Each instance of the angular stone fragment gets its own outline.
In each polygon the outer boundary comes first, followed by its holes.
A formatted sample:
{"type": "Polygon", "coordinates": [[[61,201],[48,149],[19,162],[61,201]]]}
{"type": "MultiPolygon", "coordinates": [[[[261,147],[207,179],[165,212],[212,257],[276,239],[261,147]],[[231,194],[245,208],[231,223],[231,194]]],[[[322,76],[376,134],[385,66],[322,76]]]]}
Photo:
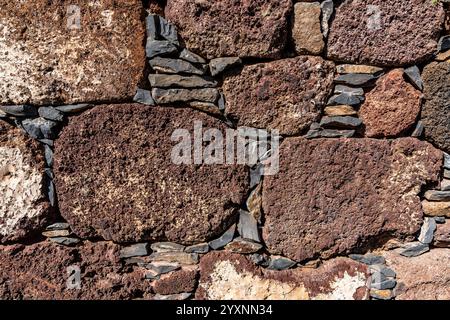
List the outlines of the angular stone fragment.
{"type": "Polygon", "coordinates": [[[327,45],[328,57],[333,60],[382,66],[394,66],[413,65],[424,61],[432,56],[436,50],[438,39],[444,19],[444,11],[441,6],[436,6],[427,0],[419,0],[415,1],[405,0],[388,1],[380,0],[357,1],[347,0],[339,4],[335,11],[335,16],[331,24],[327,45]]]}
{"type": "Polygon", "coordinates": [[[48,239],[50,240],[50,241],[55,243],[58,244],[66,246],[73,246],[81,242],[82,241],[78,238],[68,237],[52,237],[48,239]]]}
{"type": "Polygon", "coordinates": [[[321,30],[321,6],[319,2],[297,2],[294,6],[294,14],[292,30],[292,35],[295,45],[295,49],[298,54],[306,54],[319,55],[324,48],[324,42],[321,30]]]}
{"type": "Polygon", "coordinates": [[[45,229],[45,230],[50,231],[54,230],[58,230],[69,229],[69,227],[70,227],[68,223],[60,222],[49,225],[45,229]]]}
{"type": "Polygon", "coordinates": [[[393,295],[391,290],[383,290],[371,289],[370,292],[370,296],[373,298],[381,300],[389,300],[393,298],[393,295]]]}
{"type": "Polygon", "coordinates": [[[179,294],[163,295],[159,294],[155,294],[152,298],[152,300],[165,300],[174,301],[181,300],[185,300],[189,299],[192,295],[192,293],[181,293],[179,294]]]}
{"type": "Polygon", "coordinates": [[[60,111],[52,107],[42,107],[38,109],[39,116],[45,119],[56,121],[58,121],[60,122],[64,120],[64,114],[60,111]]]}
{"type": "Polygon", "coordinates": [[[319,136],[325,138],[338,138],[342,137],[349,138],[354,136],[356,132],[355,130],[343,130],[329,129],[319,130],[319,136]]]}
{"type": "Polygon", "coordinates": [[[337,73],[342,74],[369,74],[374,75],[383,72],[383,68],[375,67],[376,66],[361,65],[344,64],[340,65],[337,65],[336,68],[337,73]]]}
{"type": "Polygon", "coordinates": [[[356,106],[363,102],[364,100],[364,96],[351,95],[344,93],[340,93],[342,94],[335,95],[331,97],[328,101],[327,105],[345,105],[356,106]]]}
{"type": "Polygon", "coordinates": [[[409,258],[400,256],[392,250],[384,253],[389,267],[396,271],[398,284],[395,290],[396,300],[450,300],[450,256],[447,249],[432,249],[432,250],[418,257],[413,257],[409,258]]]}
{"type": "Polygon", "coordinates": [[[209,64],[210,72],[212,76],[216,76],[227,70],[238,66],[242,64],[241,58],[237,57],[225,57],[223,58],[216,58],[211,60],[209,64]]]}
{"type": "Polygon", "coordinates": [[[270,270],[284,270],[289,269],[297,264],[296,263],[296,262],[288,258],[280,256],[271,256],[267,267],[270,270]]]}
{"type": "Polygon", "coordinates": [[[198,263],[199,258],[197,253],[174,252],[155,252],[150,255],[150,258],[152,262],[173,262],[186,265],[193,265],[198,263]]]}
{"type": "Polygon", "coordinates": [[[46,237],[52,238],[59,237],[65,237],[70,235],[70,231],[68,230],[54,230],[52,231],[48,231],[42,232],[42,235],[46,237]]]}
{"type": "Polygon", "coordinates": [[[375,265],[384,264],[385,260],[382,256],[371,254],[362,255],[358,254],[352,254],[348,256],[352,259],[368,265],[375,265]]]}
{"type": "Polygon", "coordinates": [[[423,210],[426,215],[434,217],[443,216],[450,218],[450,201],[444,202],[435,202],[424,200],[422,203],[423,210]]]}
{"type": "Polygon", "coordinates": [[[445,35],[447,36],[443,36],[439,39],[438,46],[438,52],[442,52],[450,49],[450,35],[445,35]]]}
{"type": "Polygon", "coordinates": [[[167,89],[154,88],[152,91],[152,95],[157,104],[165,104],[177,102],[186,102],[193,101],[197,100],[205,102],[215,103],[219,97],[218,90],[214,88],[196,89],[167,89]]]}
{"type": "Polygon", "coordinates": [[[149,74],[149,80],[152,87],[165,88],[174,87],[191,88],[216,87],[217,83],[214,79],[209,79],[197,76],[188,76],[190,77],[176,75],[154,74],[149,74]]]}
{"type": "Polygon", "coordinates": [[[450,220],[444,220],[444,223],[440,224],[437,225],[437,228],[434,237],[433,245],[437,247],[450,248],[450,220]]]}
{"type": "Polygon", "coordinates": [[[353,117],[347,116],[340,116],[330,117],[326,116],[322,118],[320,122],[320,126],[324,128],[332,128],[355,129],[359,127],[362,123],[361,119],[353,117]]]}
{"type": "Polygon", "coordinates": [[[254,242],[250,240],[244,239],[240,237],[239,237],[237,238],[236,238],[225,246],[225,250],[232,252],[243,254],[247,254],[254,253],[260,250],[263,246],[259,243],[254,242]]]}
{"type": "Polygon", "coordinates": [[[259,236],[257,220],[256,221],[255,217],[248,212],[243,210],[240,210],[240,215],[238,225],[238,231],[242,238],[252,240],[258,242],[260,242],[260,238],[259,236]]]}
{"type": "Polygon", "coordinates": [[[170,42],[169,41],[147,40],[146,47],[146,57],[149,58],[153,58],[157,56],[165,55],[169,55],[178,51],[177,47],[170,42]]]}
{"type": "Polygon", "coordinates": [[[349,95],[364,96],[365,93],[363,88],[360,88],[350,87],[343,85],[339,84],[335,86],[334,91],[336,93],[344,93],[349,95]]]}
{"type": "Polygon", "coordinates": [[[197,270],[187,270],[183,269],[166,275],[163,275],[157,280],[152,284],[153,290],[155,293],[164,295],[175,294],[194,291],[197,283],[197,270]]]}
{"type": "Polygon", "coordinates": [[[301,56],[268,63],[262,63],[245,67],[240,75],[232,76],[225,79],[223,88],[227,104],[225,112],[228,116],[238,120],[238,125],[258,128],[277,129],[282,134],[290,135],[298,133],[305,129],[318,118],[321,106],[325,104],[328,95],[332,88],[332,83],[334,67],[333,63],[326,61],[319,57],[301,56]]]}
{"type": "Polygon", "coordinates": [[[207,243],[202,243],[200,244],[189,246],[185,248],[185,252],[190,253],[207,253],[209,250],[209,244],[207,243]]]}
{"type": "Polygon", "coordinates": [[[248,211],[253,218],[259,221],[260,221],[261,217],[262,199],[262,184],[260,184],[251,192],[246,202],[246,206],[248,210],[248,211]]]}
{"type": "Polygon", "coordinates": [[[66,104],[89,101],[101,101],[124,100],[132,97],[145,69],[145,52],[143,46],[145,31],[141,18],[143,12],[142,3],[138,0],[116,1],[100,0],[93,5],[83,0],[74,0],[69,3],[41,0],[16,3],[5,0],[0,2],[1,11],[0,16],[2,34],[0,41],[0,87],[0,104],[28,104],[39,105],[62,103],[66,104]]]}
{"type": "Polygon", "coordinates": [[[176,262],[154,262],[152,263],[147,264],[146,263],[145,268],[149,271],[145,273],[145,278],[148,279],[159,279],[160,275],[163,274],[167,273],[180,269],[180,264],[176,262]]]}
{"type": "Polygon", "coordinates": [[[160,72],[172,74],[183,73],[190,74],[201,75],[205,74],[205,70],[197,68],[197,67],[186,61],[178,59],[156,57],[148,61],[151,67],[155,70],[160,72]]]}
{"type": "Polygon", "coordinates": [[[288,18],[292,9],[292,4],[290,0],[253,0],[244,2],[231,0],[213,1],[168,0],[165,10],[165,17],[175,24],[188,49],[193,52],[209,59],[228,56],[274,58],[279,56],[287,41],[288,18]]]}
{"type": "Polygon", "coordinates": [[[74,105],[65,105],[56,107],[55,109],[64,113],[68,113],[69,114],[81,112],[93,107],[93,105],[91,104],[76,104],[74,105]]]}
{"type": "Polygon", "coordinates": [[[147,105],[155,105],[155,102],[152,96],[150,91],[138,88],[136,93],[133,99],[133,101],[139,103],[147,105]]]}
{"type": "Polygon", "coordinates": [[[418,239],[421,243],[426,244],[430,244],[433,240],[434,233],[436,229],[436,221],[432,218],[426,217],[425,219],[424,217],[424,222],[421,228],[421,231],[419,236],[418,239]]]}
{"type": "Polygon", "coordinates": [[[351,106],[345,105],[337,105],[335,106],[327,106],[324,110],[325,115],[330,116],[349,116],[356,115],[357,113],[355,109],[351,106]]]}
{"type": "Polygon", "coordinates": [[[362,87],[372,86],[374,82],[374,81],[378,78],[373,75],[369,74],[364,74],[350,73],[352,74],[347,74],[339,75],[334,81],[339,84],[341,84],[353,86],[364,86],[362,87]]]}
{"type": "Polygon", "coordinates": [[[327,38],[329,30],[329,21],[334,11],[334,5],[333,0],[326,0],[321,3],[321,23],[322,31],[324,38],[327,38]]]}
{"type": "Polygon", "coordinates": [[[277,175],[264,177],[263,198],[263,207],[265,215],[265,222],[263,230],[263,239],[271,253],[283,255],[297,261],[302,261],[319,255],[324,258],[347,252],[362,245],[387,232],[399,236],[416,234],[422,223],[422,211],[418,195],[422,185],[432,181],[437,182],[442,162],[442,153],[427,143],[411,138],[404,138],[391,141],[367,139],[326,139],[306,140],[302,138],[288,138],[280,145],[280,171],[277,175]]]}
{"type": "Polygon", "coordinates": [[[405,74],[410,81],[417,89],[422,90],[423,90],[423,81],[422,81],[419,68],[417,66],[413,66],[404,70],[405,74]]]}
{"type": "Polygon", "coordinates": [[[24,129],[32,138],[37,139],[54,139],[56,136],[56,126],[57,126],[56,122],[42,118],[36,118],[34,119],[26,119],[21,122],[21,124],[24,129]]]}
{"type": "Polygon", "coordinates": [[[179,58],[187,61],[192,63],[196,63],[205,64],[206,62],[206,60],[202,57],[192,52],[191,52],[185,48],[180,52],[179,58]]]}
{"type": "Polygon", "coordinates": [[[421,119],[425,127],[425,138],[441,149],[447,152],[450,152],[450,63],[446,62],[439,63],[433,62],[425,67],[422,76],[424,83],[424,88],[425,102],[422,108],[421,119]]]}
{"type": "Polygon", "coordinates": [[[47,224],[52,217],[49,210],[49,204],[45,193],[44,152],[42,145],[30,138],[19,129],[14,127],[0,119],[0,237],[0,242],[12,241],[16,241],[38,232],[47,224]]]}
{"type": "Polygon", "coordinates": [[[171,241],[183,244],[191,244],[208,241],[221,234],[236,221],[238,205],[244,201],[248,184],[248,173],[244,165],[193,165],[193,159],[179,163],[177,148],[179,139],[170,139],[176,129],[182,129],[193,135],[195,121],[201,121],[204,128],[214,128],[220,130],[224,136],[227,128],[222,122],[206,115],[188,108],[152,107],[135,104],[119,105],[100,105],[78,116],[72,117],[55,144],[55,180],[61,214],[70,224],[74,232],[82,238],[101,237],[119,242],[171,241]]]}
{"type": "Polygon", "coordinates": [[[33,117],[38,115],[38,111],[37,111],[36,107],[31,106],[27,105],[13,105],[9,106],[3,105],[5,106],[0,106],[0,110],[9,115],[20,117],[33,117]]]}
{"type": "Polygon", "coordinates": [[[180,252],[184,251],[185,247],[185,246],[176,243],[168,242],[156,242],[158,243],[154,243],[150,246],[153,252],[180,252]]]}
{"type": "Polygon", "coordinates": [[[384,265],[385,261],[384,257],[383,260],[383,264],[375,264],[370,266],[370,271],[372,272],[376,272],[380,273],[386,277],[396,278],[396,274],[395,271],[390,268],[389,268],[384,265]]]}
{"type": "Polygon", "coordinates": [[[200,265],[200,279],[198,288],[196,292],[196,299],[221,300],[344,300],[368,299],[368,290],[365,285],[369,277],[368,269],[365,265],[343,258],[339,258],[326,262],[317,269],[307,268],[300,268],[291,270],[279,271],[266,270],[257,266],[248,258],[242,255],[223,252],[212,252],[202,258],[200,265]]]}
{"type": "Polygon", "coordinates": [[[445,51],[447,52],[440,53],[436,56],[435,60],[440,62],[448,60],[450,57],[450,50],[445,51]]]}
{"type": "Polygon", "coordinates": [[[403,77],[403,70],[399,69],[395,69],[379,79],[376,84],[376,86],[373,90],[366,94],[366,100],[361,107],[359,114],[365,125],[366,132],[364,133],[369,137],[393,137],[398,136],[412,127],[415,123],[420,111],[421,105],[421,94],[410,84],[405,81],[403,77]]]}
{"type": "Polygon", "coordinates": [[[214,250],[219,249],[223,247],[233,240],[236,230],[236,225],[234,224],[221,236],[220,237],[209,242],[209,246],[214,250]]]}
{"type": "Polygon", "coordinates": [[[424,130],[424,126],[422,121],[418,121],[414,130],[411,135],[413,137],[419,138],[423,136],[424,130]]]}
{"type": "Polygon", "coordinates": [[[427,190],[424,195],[425,199],[426,199],[430,201],[450,201],[450,191],[445,191],[431,190],[427,190]]]}
{"type": "Polygon", "coordinates": [[[125,248],[121,249],[120,254],[120,258],[124,259],[127,258],[141,256],[145,256],[149,254],[150,252],[148,247],[148,243],[137,243],[139,244],[134,244],[125,248]]]}
{"type": "Polygon", "coordinates": [[[428,244],[424,244],[420,242],[410,242],[412,243],[407,243],[402,246],[402,248],[397,249],[396,252],[397,252],[401,255],[407,257],[415,257],[423,254],[428,251],[429,251],[429,247],[428,244]]]}

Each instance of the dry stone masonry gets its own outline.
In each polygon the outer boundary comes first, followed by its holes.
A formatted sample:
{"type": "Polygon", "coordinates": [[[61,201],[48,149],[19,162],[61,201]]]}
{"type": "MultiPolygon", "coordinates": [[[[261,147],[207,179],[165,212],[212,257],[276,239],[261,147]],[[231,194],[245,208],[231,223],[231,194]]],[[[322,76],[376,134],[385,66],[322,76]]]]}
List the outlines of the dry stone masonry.
{"type": "Polygon", "coordinates": [[[0,299],[229,300],[373,300],[450,299],[450,2],[428,0],[357,1],[187,0],[4,1],[0,2],[0,299]]]}

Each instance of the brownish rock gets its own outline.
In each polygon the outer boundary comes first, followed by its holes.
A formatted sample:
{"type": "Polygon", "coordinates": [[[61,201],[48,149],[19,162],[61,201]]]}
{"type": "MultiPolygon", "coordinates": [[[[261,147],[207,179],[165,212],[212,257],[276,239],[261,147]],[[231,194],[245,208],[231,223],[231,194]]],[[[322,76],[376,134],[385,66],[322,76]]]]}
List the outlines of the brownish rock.
{"type": "MultiPolygon", "coordinates": [[[[201,121],[204,130],[211,128],[219,129],[225,137],[225,126],[222,122],[197,111],[186,108],[152,107],[135,104],[119,105],[101,105],[70,119],[69,124],[63,130],[55,144],[55,173],[61,214],[71,225],[73,232],[84,238],[101,236],[105,239],[118,242],[167,241],[189,244],[206,241],[224,232],[236,219],[236,209],[243,200],[248,186],[248,170],[242,165],[173,164],[171,156],[175,146],[179,144],[180,138],[171,139],[175,129],[185,129],[191,136],[187,143],[193,143],[194,121],[201,121]]],[[[193,163],[193,158],[189,157],[188,161],[193,163]]]]}
{"type": "Polygon", "coordinates": [[[299,2],[294,5],[294,19],[292,31],[292,35],[295,45],[295,49],[298,54],[312,54],[317,55],[321,53],[324,48],[324,42],[321,30],[321,7],[319,2],[314,2],[310,3],[304,2],[299,2]]]}
{"type": "Polygon", "coordinates": [[[164,295],[175,294],[186,292],[191,292],[195,290],[197,283],[197,277],[198,271],[194,269],[183,269],[181,270],[172,272],[172,273],[161,275],[159,279],[153,282],[153,289],[155,293],[164,295]]]}
{"type": "Polygon", "coordinates": [[[221,252],[211,252],[202,258],[200,265],[200,280],[195,299],[220,300],[344,300],[353,300],[368,299],[368,290],[365,285],[369,277],[367,266],[346,258],[339,258],[326,262],[317,269],[305,268],[300,268],[282,271],[272,271],[258,267],[244,255],[221,252]]]}
{"type": "Polygon", "coordinates": [[[423,200],[422,203],[423,210],[426,215],[434,217],[444,216],[445,217],[450,218],[450,201],[435,202],[433,201],[423,200]]]}
{"type": "Polygon", "coordinates": [[[176,25],[179,33],[185,42],[188,49],[208,59],[229,56],[271,58],[279,57],[287,39],[288,18],[292,10],[292,0],[251,0],[243,2],[231,0],[210,1],[168,0],[165,10],[166,18],[176,25]]]}
{"type": "Polygon", "coordinates": [[[424,88],[425,102],[422,108],[421,116],[425,129],[425,138],[441,149],[449,153],[450,151],[450,61],[439,63],[434,62],[426,66],[423,71],[422,76],[424,83],[424,88]]]}
{"type": "Polygon", "coordinates": [[[297,261],[318,257],[327,258],[352,251],[376,240],[386,234],[399,237],[415,234],[420,229],[423,213],[418,195],[426,182],[438,182],[443,157],[441,152],[428,143],[411,138],[403,138],[391,141],[367,139],[326,139],[308,140],[301,138],[288,138],[280,145],[280,169],[277,175],[265,177],[263,191],[263,208],[265,215],[265,224],[263,230],[263,238],[271,254],[280,254],[297,261]]]}
{"type": "Polygon", "coordinates": [[[38,232],[51,220],[50,207],[46,194],[46,183],[44,171],[45,166],[44,155],[44,151],[42,145],[25,134],[19,129],[0,119],[0,237],[0,242],[7,242],[21,240],[38,232]]]}
{"type": "Polygon", "coordinates": [[[403,69],[395,69],[384,76],[377,80],[375,88],[366,95],[366,99],[360,109],[359,115],[365,125],[366,130],[365,135],[369,137],[393,137],[398,136],[404,133],[414,125],[419,114],[421,105],[421,93],[410,84],[403,79],[403,69]]]}
{"type": "Polygon", "coordinates": [[[396,272],[397,286],[395,290],[396,300],[450,300],[450,255],[448,249],[439,249],[437,248],[417,257],[404,257],[399,255],[393,251],[389,251],[384,253],[387,265],[396,272]]]}
{"type": "Polygon", "coordinates": [[[356,110],[351,106],[347,105],[338,105],[336,106],[329,106],[324,109],[324,111],[325,115],[330,116],[352,116],[357,114],[356,110]]]}
{"type": "Polygon", "coordinates": [[[446,222],[443,224],[437,224],[437,228],[434,234],[434,236],[433,245],[437,247],[450,248],[450,220],[446,218],[446,222]]]}
{"type": "Polygon", "coordinates": [[[111,1],[107,0],[96,1],[95,6],[84,0],[76,0],[68,2],[60,2],[41,0],[17,2],[0,0],[0,16],[2,35],[0,42],[0,84],[0,104],[38,104],[57,103],[68,104],[80,102],[122,100],[132,98],[142,77],[145,66],[145,52],[143,44],[145,37],[144,21],[141,17],[144,11],[140,0],[111,1]]]}
{"type": "Polygon", "coordinates": [[[239,125],[273,130],[277,129],[281,134],[292,135],[297,134],[306,128],[320,116],[321,107],[325,102],[332,88],[334,73],[334,64],[319,57],[303,56],[299,57],[272,62],[246,66],[239,75],[232,76],[225,79],[223,88],[227,104],[225,111],[232,118],[237,119],[239,125]]]}
{"type": "Polygon", "coordinates": [[[328,39],[327,50],[328,57],[336,61],[369,64],[383,66],[394,66],[413,65],[431,58],[436,49],[444,19],[444,12],[441,5],[436,6],[427,0],[398,0],[394,1],[376,0],[359,1],[351,0],[346,0],[335,8],[335,16],[331,23],[328,39]]]}

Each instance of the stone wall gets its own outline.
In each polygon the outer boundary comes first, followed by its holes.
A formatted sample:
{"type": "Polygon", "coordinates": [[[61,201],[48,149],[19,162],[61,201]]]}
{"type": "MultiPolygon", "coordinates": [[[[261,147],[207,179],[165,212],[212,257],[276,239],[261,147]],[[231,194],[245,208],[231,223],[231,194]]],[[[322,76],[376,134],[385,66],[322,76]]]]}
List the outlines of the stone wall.
{"type": "Polygon", "coordinates": [[[182,0],[12,1],[0,0],[0,217],[0,299],[294,299],[450,299],[450,4],[448,0],[344,0],[338,1],[248,0],[182,0]],[[241,148],[233,149],[243,132],[246,149],[255,161],[239,161],[241,148]],[[232,154],[218,138],[231,135],[232,154]],[[182,151],[184,161],[174,161],[174,154],[182,151]],[[183,134],[194,140],[184,141],[183,134]]]}

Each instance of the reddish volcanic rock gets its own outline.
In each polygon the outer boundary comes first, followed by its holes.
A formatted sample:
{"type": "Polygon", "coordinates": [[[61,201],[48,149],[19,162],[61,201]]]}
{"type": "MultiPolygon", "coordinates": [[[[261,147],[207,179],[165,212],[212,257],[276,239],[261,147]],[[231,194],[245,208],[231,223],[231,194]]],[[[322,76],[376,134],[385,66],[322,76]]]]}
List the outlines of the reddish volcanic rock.
{"type": "Polygon", "coordinates": [[[161,275],[159,279],[154,281],[153,286],[153,292],[164,295],[175,294],[186,292],[191,292],[195,290],[197,283],[197,276],[198,272],[194,269],[191,270],[187,269],[182,269],[182,270],[171,272],[173,273],[161,275]]]}
{"type": "Polygon", "coordinates": [[[220,130],[224,136],[226,127],[223,123],[203,113],[185,108],[152,107],[135,104],[123,105],[101,105],[69,120],[69,124],[63,130],[55,145],[55,175],[61,214],[71,225],[73,232],[82,237],[100,237],[118,242],[138,242],[148,240],[165,240],[188,244],[209,240],[225,231],[236,219],[236,209],[243,201],[248,185],[248,171],[244,165],[173,164],[171,156],[173,148],[180,143],[180,138],[170,139],[176,129],[183,129],[193,137],[187,142],[193,143],[194,121],[201,121],[204,129],[213,128],[220,130]]]}
{"type": "Polygon", "coordinates": [[[450,248],[450,220],[446,219],[445,223],[441,224],[437,224],[437,228],[434,234],[434,236],[433,245],[437,247],[450,248]]]}
{"type": "Polygon", "coordinates": [[[63,1],[48,1],[44,0],[26,1],[16,1],[0,0],[0,80],[0,104],[55,104],[60,103],[67,104],[80,102],[123,100],[132,98],[142,77],[145,66],[145,52],[143,44],[145,39],[145,30],[142,16],[144,11],[140,0],[126,0],[118,1],[102,0],[91,2],[83,0],[63,1]]]}
{"type": "Polygon", "coordinates": [[[300,56],[295,58],[247,66],[242,70],[241,74],[229,77],[225,79],[223,87],[227,105],[225,110],[228,116],[238,120],[238,125],[267,129],[278,129],[281,134],[292,135],[297,134],[306,128],[320,116],[321,106],[325,103],[332,86],[334,74],[334,64],[319,57],[300,56]]]}
{"type": "Polygon", "coordinates": [[[179,0],[168,0],[165,10],[166,18],[176,25],[179,33],[185,42],[188,49],[208,59],[229,56],[271,58],[279,57],[287,39],[288,18],[292,10],[292,0],[257,0],[241,1],[227,0],[205,1],[179,0]]]}
{"type": "Polygon", "coordinates": [[[443,155],[430,144],[411,138],[403,138],[391,141],[367,139],[327,139],[307,140],[300,138],[288,138],[280,145],[280,170],[277,175],[265,177],[263,191],[263,208],[266,220],[263,230],[263,238],[270,252],[274,254],[281,254],[297,261],[318,257],[327,258],[335,255],[349,252],[387,234],[398,237],[415,234],[420,229],[423,214],[419,194],[422,185],[428,182],[437,182],[439,178],[443,155]]]}
{"type": "Polygon", "coordinates": [[[410,84],[403,79],[403,69],[395,69],[379,79],[376,84],[376,87],[366,95],[366,99],[360,110],[359,115],[365,126],[365,135],[369,137],[394,137],[403,133],[412,127],[415,123],[420,111],[421,101],[421,93],[410,84]]]}
{"type": "Polygon", "coordinates": [[[370,64],[384,66],[397,66],[412,65],[424,61],[432,56],[436,50],[437,44],[443,24],[445,15],[441,5],[434,5],[428,0],[398,0],[394,1],[376,0],[359,1],[355,0],[346,0],[336,8],[334,20],[332,20],[328,39],[328,57],[333,60],[354,63],[370,64]]]}
{"type": "Polygon", "coordinates": [[[368,291],[366,284],[369,277],[367,266],[346,258],[337,258],[326,262],[317,269],[307,268],[300,268],[282,271],[271,271],[256,266],[246,257],[242,255],[223,252],[212,252],[203,257],[200,263],[200,280],[195,299],[240,300],[355,300],[368,299],[368,291]]]}

